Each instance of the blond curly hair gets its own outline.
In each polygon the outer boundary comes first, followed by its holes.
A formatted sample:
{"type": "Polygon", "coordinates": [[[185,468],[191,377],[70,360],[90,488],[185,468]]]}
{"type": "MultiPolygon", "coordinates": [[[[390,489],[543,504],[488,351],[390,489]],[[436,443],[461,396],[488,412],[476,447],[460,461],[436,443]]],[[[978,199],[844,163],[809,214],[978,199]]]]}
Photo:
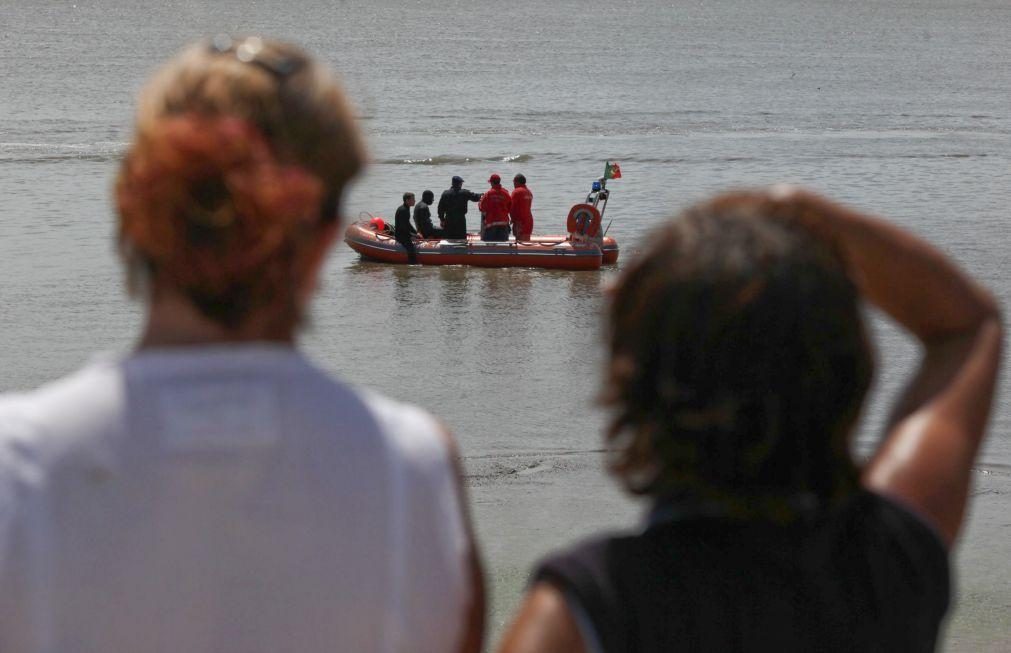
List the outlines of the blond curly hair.
{"type": "Polygon", "coordinates": [[[290,298],[300,256],[320,225],[335,222],[343,189],[364,163],[363,148],[344,93],[330,72],[294,45],[252,37],[236,41],[221,38],[188,47],[156,73],[140,94],[133,141],[123,160],[116,183],[120,245],[135,287],[139,278],[148,277],[170,284],[189,298],[204,315],[228,327],[236,327],[255,309],[290,298]]]}

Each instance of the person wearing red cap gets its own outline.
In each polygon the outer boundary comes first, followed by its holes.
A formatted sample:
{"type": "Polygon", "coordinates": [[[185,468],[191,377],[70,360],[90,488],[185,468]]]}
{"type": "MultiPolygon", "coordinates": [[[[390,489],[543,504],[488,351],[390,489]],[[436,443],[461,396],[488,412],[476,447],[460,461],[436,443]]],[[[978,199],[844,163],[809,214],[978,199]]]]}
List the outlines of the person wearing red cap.
{"type": "Polygon", "coordinates": [[[512,222],[513,232],[517,241],[528,241],[531,237],[533,225],[533,217],[531,212],[532,200],[532,194],[526,185],[526,177],[522,174],[516,174],[513,180],[514,186],[511,196],[511,204],[510,215],[512,222]]]}
{"type": "Polygon", "coordinates": [[[482,234],[482,241],[507,241],[509,234],[509,214],[511,206],[511,197],[509,191],[501,187],[501,177],[496,173],[490,176],[489,181],[491,188],[484,193],[479,203],[479,208],[484,215],[484,226],[482,234]]]}

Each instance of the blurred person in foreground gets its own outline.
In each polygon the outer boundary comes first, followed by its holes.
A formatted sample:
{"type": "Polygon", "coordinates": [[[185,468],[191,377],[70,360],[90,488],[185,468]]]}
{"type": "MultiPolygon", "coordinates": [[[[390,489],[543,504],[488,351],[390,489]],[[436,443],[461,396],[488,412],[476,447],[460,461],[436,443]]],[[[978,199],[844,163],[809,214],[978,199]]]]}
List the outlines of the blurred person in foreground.
{"type": "Polygon", "coordinates": [[[0,652],[41,652],[476,651],[480,648],[483,592],[450,437],[427,412],[339,382],[307,361],[293,346],[328,251],[338,237],[341,191],[362,165],[362,148],[345,98],[329,71],[294,46],[252,37],[237,42],[222,37],[183,51],[153,78],[140,95],[135,136],[120,168],[116,189],[120,246],[133,288],[144,297],[147,316],[136,352],[95,361],[68,377],[30,393],[0,397],[0,652]]]}
{"type": "Polygon", "coordinates": [[[526,600],[501,649],[510,653],[540,651],[930,651],[935,647],[940,623],[949,605],[949,551],[963,521],[974,459],[984,435],[997,375],[1002,329],[994,299],[933,247],[897,227],[796,189],[777,187],[769,192],[728,193],[693,207],[654,233],[642,255],[620,275],[609,312],[609,363],[603,399],[612,411],[608,436],[612,470],[631,492],[648,497],[653,507],[641,530],[593,539],[547,559],[538,568],[526,600]],[[878,450],[861,469],[850,459],[851,437],[872,378],[872,354],[861,311],[861,298],[882,310],[921,342],[924,354],[919,369],[900,395],[878,450]]]}

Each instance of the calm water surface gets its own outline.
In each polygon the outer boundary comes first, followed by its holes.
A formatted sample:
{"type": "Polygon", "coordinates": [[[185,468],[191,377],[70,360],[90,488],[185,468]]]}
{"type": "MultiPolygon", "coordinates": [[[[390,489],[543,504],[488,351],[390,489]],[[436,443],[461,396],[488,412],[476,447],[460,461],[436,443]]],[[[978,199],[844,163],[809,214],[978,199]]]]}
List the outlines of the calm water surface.
{"type": "MultiPolygon", "coordinates": [[[[374,162],[346,199],[348,217],[366,211],[391,216],[404,190],[441,192],[455,173],[480,192],[489,173],[526,174],[534,194],[535,231],[559,233],[569,206],[582,198],[609,158],[623,164],[606,217],[627,261],[647,231],[675,210],[718,189],[786,181],[809,185],[852,204],[887,216],[940,245],[1011,305],[1011,268],[1008,264],[1011,124],[1011,5],[995,1],[790,2],[485,2],[214,2],[172,0],[144,8],[128,2],[38,2],[6,0],[0,9],[0,214],[0,390],[29,388],[78,367],[95,349],[127,349],[140,322],[139,308],[126,299],[113,249],[109,192],[119,155],[128,139],[135,92],[154,67],[193,38],[224,31],[264,33],[298,41],[341,72],[357,110],[374,162]]],[[[342,244],[331,258],[306,344],[316,361],[349,379],[431,408],[454,429],[465,453],[473,503],[492,582],[494,630],[508,617],[532,561],[550,548],[599,527],[634,523],[637,513],[598,469],[602,415],[591,407],[601,368],[599,331],[602,289],[617,269],[591,273],[382,266],[362,261],[342,244]]],[[[858,436],[862,452],[874,443],[892,395],[911,370],[917,351],[906,337],[875,316],[880,362],[876,395],[858,436]]],[[[1006,636],[1008,597],[1007,587],[997,597],[968,592],[950,626],[949,648],[968,650],[968,631],[1006,636]]],[[[980,467],[997,475],[1011,472],[1011,387],[1006,374],[980,467]]]]}

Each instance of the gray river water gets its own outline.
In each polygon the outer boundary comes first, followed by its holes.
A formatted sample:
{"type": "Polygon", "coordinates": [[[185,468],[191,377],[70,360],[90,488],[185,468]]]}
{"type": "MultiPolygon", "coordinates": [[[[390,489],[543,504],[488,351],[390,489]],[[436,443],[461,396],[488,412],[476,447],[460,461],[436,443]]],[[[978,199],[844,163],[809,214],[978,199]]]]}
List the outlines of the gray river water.
{"type": "MultiPolygon", "coordinates": [[[[391,216],[405,190],[441,192],[458,173],[478,192],[491,172],[526,175],[534,195],[535,233],[560,233],[570,205],[582,199],[608,159],[622,162],[606,216],[626,262],[647,231],[679,208],[716,190],[784,181],[803,184],[896,221],[938,244],[1011,306],[1011,267],[1008,263],[1011,191],[1011,6],[1002,1],[805,2],[781,0],[685,2],[379,1],[206,2],[170,0],[161,3],[0,1],[0,391],[32,387],[78,367],[93,351],[130,348],[141,310],[126,297],[112,243],[111,182],[130,131],[135,92],[154,67],[194,38],[219,32],[260,33],[298,42],[340,71],[358,113],[373,163],[353,187],[344,208],[350,218],[366,211],[391,216]]],[[[425,406],[446,420],[460,441],[493,596],[492,641],[512,610],[533,560],[548,550],[596,528],[634,523],[639,513],[600,470],[602,414],[591,405],[599,383],[601,289],[621,266],[592,273],[383,266],[363,261],[341,243],[332,257],[304,344],[314,359],[349,380],[425,406]]],[[[972,528],[961,563],[962,597],[949,628],[949,650],[1011,647],[1007,493],[1000,487],[992,518],[972,528]]],[[[911,369],[917,350],[903,334],[873,315],[880,362],[875,392],[858,436],[862,453],[874,445],[893,394],[911,369]]],[[[1011,475],[1011,385],[1005,377],[979,468],[989,476],[1011,475]]]]}

